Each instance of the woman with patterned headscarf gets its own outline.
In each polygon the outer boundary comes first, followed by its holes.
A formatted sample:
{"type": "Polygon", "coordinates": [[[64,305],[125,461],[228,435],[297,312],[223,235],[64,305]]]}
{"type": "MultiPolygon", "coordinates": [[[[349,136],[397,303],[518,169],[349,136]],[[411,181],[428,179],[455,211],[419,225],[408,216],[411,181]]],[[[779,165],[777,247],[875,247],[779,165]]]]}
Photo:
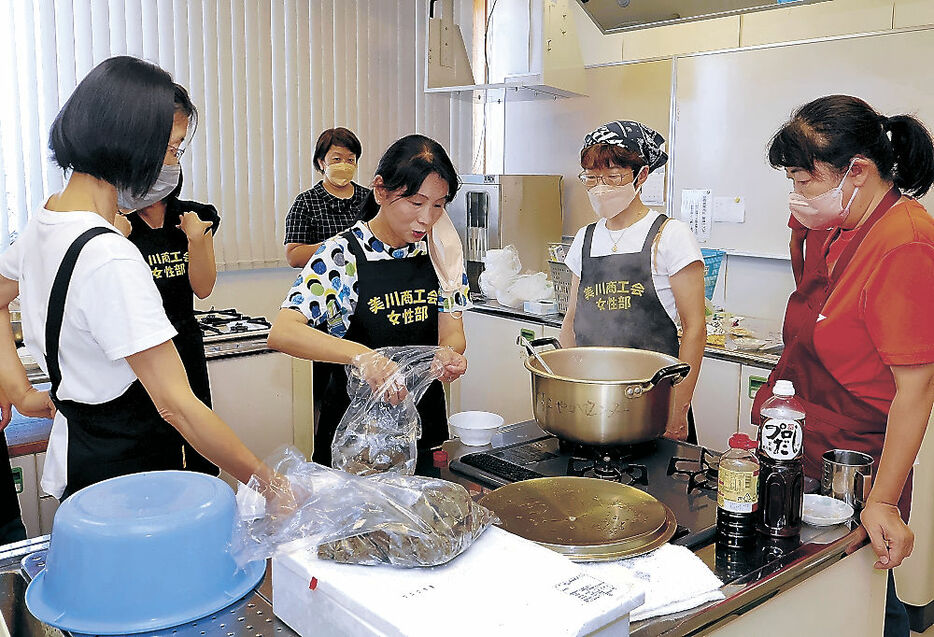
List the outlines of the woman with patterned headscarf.
{"type": "Polygon", "coordinates": [[[661,147],[665,140],[660,134],[639,122],[620,120],[603,125],[586,136],[581,153],[581,179],[599,219],[578,231],[565,262],[573,274],[568,310],[562,323],[561,342],[563,346],[613,346],[651,350],[674,356],[691,365],[690,375],[674,389],[675,401],[664,436],[693,442],[697,441],[690,406],[706,342],[704,307],[703,259],[698,243],[686,225],[644,205],[638,193],[650,173],[664,165],[669,158],[661,147]],[[676,323],[680,320],[684,334],[679,341],[676,323]]]}

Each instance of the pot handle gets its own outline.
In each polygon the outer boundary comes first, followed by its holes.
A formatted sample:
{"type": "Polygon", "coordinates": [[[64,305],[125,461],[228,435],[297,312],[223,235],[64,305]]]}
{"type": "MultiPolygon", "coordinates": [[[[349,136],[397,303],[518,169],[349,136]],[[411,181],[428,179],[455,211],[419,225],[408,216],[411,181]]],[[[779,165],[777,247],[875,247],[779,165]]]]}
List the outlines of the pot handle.
{"type": "Polygon", "coordinates": [[[560,341],[553,337],[546,337],[530,340],[520,334],[517,338],[517,345],[524,346],[525,348],[531,356],[536,356],[535,348],[550,344],[554,350],[561,349],[560,341]]]}
{"type": "Polygon", "coordinates": [[[674,377],[671,385],[676,385],[685,379],[691,368],[688,363],[679,362],[679,363],[665,367],[657,371],[650,381],[644,391],[646,391],[654,387],[664,379],[670,377],[674,377]]]}

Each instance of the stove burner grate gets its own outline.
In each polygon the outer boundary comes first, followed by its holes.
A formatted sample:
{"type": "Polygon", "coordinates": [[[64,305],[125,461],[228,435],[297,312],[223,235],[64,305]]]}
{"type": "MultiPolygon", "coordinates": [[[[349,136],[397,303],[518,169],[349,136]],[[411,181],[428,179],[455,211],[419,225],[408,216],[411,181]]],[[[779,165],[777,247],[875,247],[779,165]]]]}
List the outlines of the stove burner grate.
{"type": "Polygon", "coordinates": [[[590,477],[612,481],[627,485],[636,484],[644,486],[648,486],[648,472],[645,465],[632,463],[607,453],[594,458],[571,457],[568,461],[567,476],[590,477]]]}
{"type": "Polygon", "coordinates": [[[689,494],[697,490],[703,490],[716,492],[717,488],[718,472],[720,454],[701,447],[699,458],[671,457],[666,474],[687,482],[687,493],[689,494]]]}

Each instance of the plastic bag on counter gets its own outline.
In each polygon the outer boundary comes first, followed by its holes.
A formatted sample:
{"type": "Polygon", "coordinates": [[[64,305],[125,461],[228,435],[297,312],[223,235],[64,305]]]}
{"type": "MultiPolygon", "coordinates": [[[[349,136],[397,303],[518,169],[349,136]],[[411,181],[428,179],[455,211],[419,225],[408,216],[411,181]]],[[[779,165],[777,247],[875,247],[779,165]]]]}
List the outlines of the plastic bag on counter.
{"type": "Polygon", "coordinates": [[[484,269],[479,278],[478,282],[482,293],[489,298],[497,298],[497,290],[505,290],[514,283],[522,268],[516,248],[512,245],[507,245],[504,249],[489,249],[484,256],[484,269]]]}
{"type": "Polygon", "coordinates": [[[543,271],[532,274],[520,275],[506,291],[505,296],[508,302],[504,303],[497,295],[498,302],[514,307],[521,307],[525,301],[546,301],[555,299],[554,285],[543,271]]]}
{"type": "Polygon", "coordinates": [[[491,512],[473,501],[462,486],[439,479],[398,474],[354,475],[307,461],[297,449],[288,446],[266,461],[280,476],[276,506],[267,506],[255,476],[237,492],[238,514],[232,542],[232,554],[239,565],[296,550],[316,550],[320,558],[359,564],[389,564],[399,567],[434,566],[448,562],[468,548],[496,518],[491,512]]]}
{"type": "Polygon", "coordinates": [[[522,307],[525,301],[554,300],[555,296],[553,284],[544,272],[520,274],[522,267],[515,246],[509,245],[501,250],[489,250],[484,258],[485,267],[479,278],[480,289],[487,298],[494,298],[502,305],[518,308],[522,307]]]}
{"type": "Polygon", "coordinates": [[[391,471],[410,475],[414,473],[417,459],[417,441],[421,434],[420,420],[416,405],[432,382],[441,376],[444,352],[450,349],[436,346],[403,346],[381,348],[356,357],[353,365],[347,366],[348,394],[352,401],[336,429],[332,445],[332,467],[359,475],[391,471]]]}

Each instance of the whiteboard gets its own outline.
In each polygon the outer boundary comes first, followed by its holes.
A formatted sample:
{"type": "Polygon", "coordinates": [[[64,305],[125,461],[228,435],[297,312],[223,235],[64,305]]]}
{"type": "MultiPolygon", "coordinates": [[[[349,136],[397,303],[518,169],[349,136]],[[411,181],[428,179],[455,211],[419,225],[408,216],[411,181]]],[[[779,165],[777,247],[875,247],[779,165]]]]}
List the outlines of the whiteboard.
{"type": "MultiPolygon", "coordinates": [[[[913,113],[930,127],[934,127],[934,82],[930,73],[934,58],[934,30],[921,30],[838,40],[683,57],[676,60],[676,110],[673,131],[673,156],[671,214],[679,217],[682,189],[711,189],[714,196],[745,197],[745,221],[741,223],[713,223],[709,239],[702,245],[750,255],[787,257],[789,240],[787,194],[792,187],[783,172],[770,167],[767,160],[767,148],[772,136],[785,123],[795,108],[823,95],[842,93],[860,96],[885,115],[913,113]]],[[[930,195],[922,201],[930,210],[934,200],[930,195]]]]}

